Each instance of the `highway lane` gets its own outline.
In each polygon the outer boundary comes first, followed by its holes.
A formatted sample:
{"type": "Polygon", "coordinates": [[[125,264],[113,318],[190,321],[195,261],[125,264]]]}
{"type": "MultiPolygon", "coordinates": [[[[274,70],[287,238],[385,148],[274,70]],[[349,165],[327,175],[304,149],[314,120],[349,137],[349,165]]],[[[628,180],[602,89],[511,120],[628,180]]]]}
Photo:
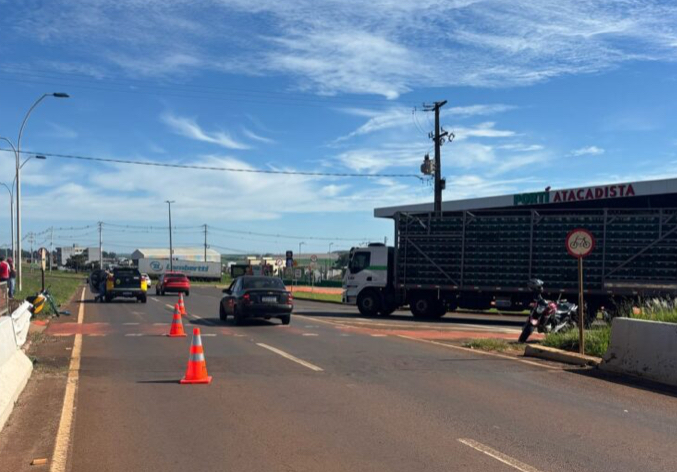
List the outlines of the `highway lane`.
{"type": "Polygon", "coordinates": [[[677,401],[670,396],[618,385],[559,369],[517,362],[401,338],[388,328],[376,329],[334,321],[334,316],[295,316],[290,326],[279,326],[277,322],[253,321],[242,328],[218,321],[218,290],[198,288],[187,299],[186,331],[201,327],[208,369],[214,380],[209,386],[178,386],[186,365],[191,337],[172,340],[161,335],[169,330],[171,297],[152,297],[146,305],[135,303],[87,304],[82,328],[62,325],[52,334],[69,335],[69,331],[83,331],[82,358],[69,465],[73,471],[162,470],[468,470],[472,471],[529,470],[674,470],[677,454],[666,439],[677,434],[677,401]],[[321,368],[316,371],[293,359],[321,368]]]}

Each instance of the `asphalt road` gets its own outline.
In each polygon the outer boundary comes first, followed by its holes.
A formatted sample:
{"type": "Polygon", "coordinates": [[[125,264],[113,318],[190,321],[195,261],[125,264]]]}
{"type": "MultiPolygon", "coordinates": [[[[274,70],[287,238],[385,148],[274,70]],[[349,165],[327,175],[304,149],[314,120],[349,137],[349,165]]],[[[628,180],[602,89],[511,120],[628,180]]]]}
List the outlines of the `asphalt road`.
{"type": "Polygon", "coordinates": [[[417,323],[403,313],[386,319],[365,320],[344,307],[299,301],[290,326],[282,326],[276,321],[255,321],[240,327],[218,321],[219,290],[196,287],[187,299],[186,338],[166,338],[172,314],[166,304],[174,304],[176,297],[150,297],[147,304],[120,302],[108,304],[85,303],[83,324],[57,322],[48,329],[49,334],[67,336],[82,332],[82,349],[68,466],[71,471],[336,471],[671,471],[677,470],[677,398],[669,394],[653,392],[597,378],[585,370],[568,371],[550,364],[503,358],[428,342],[466,332],[489,332],[514,336],[522,322],[457,320],[438,323],[417,323]],[[186,367],[193,326],[201,328],[208,371],[215,378],[210,385],[178,385],[186,367]]]}

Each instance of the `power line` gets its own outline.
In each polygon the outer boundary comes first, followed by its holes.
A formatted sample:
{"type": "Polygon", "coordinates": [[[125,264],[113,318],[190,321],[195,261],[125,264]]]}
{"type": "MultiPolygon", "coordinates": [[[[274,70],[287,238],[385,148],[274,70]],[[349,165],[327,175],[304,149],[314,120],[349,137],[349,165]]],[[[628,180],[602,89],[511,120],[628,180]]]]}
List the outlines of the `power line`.
{"type": "Polygon", "coordinates": [[[375,240],[379,240],[383,238],[366,238],[362,237],[354,238],[326,237],[301,236],[276,234],[270,233],[264,233],[245,231],[223,229],[209,225],[210,229],[227,233],[268,237],[273,237],[287,239],[301,240],[306,239],[310,240],[333,241],[350,241],[375,240]]]}
{"type": "MultiPolygon", "coordinates": [[[[385,174],[337,173],[302,171],[289,171],[257,169],[250,169],[222,167],[164,163],[155,161],[136,161],[120,159],[103,158],[84,156],[52,153],[37,151],[27,151],[23,150],[19,153],[26,154],[41,155],[49,157],[89,161],[146,166],[186,169],[205,170],[242,173],[286,175],[294,175],[324,177],[377,178],[375,177],[406,178],[414,178],[422,180],[421,176],[414,174],[385,174]]],[[[0,151],[15,152],[12,150],[0,147],[0,151]]]]}

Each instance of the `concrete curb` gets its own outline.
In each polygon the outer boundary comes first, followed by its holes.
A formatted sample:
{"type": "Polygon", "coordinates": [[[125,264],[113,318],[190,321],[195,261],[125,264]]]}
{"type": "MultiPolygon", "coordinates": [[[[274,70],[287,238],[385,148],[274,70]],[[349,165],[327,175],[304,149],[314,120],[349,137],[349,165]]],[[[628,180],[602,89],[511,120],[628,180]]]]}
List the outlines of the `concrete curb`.
{"type": "Polygon", "coordinates": [[[593,366],[597,367],[601,363],[602,359],[597,357],[580,354],[549,347],[537,345],[527,345],[525,351],[524,355],[528,357],[535,357],[548,360],[575,365],[584,366],[593,366]]]}
{"type": "MultiPolygon", "coordinates": [[[[309,298],[299,297],[298,297],[295,292],[293,295],[295,300],[300,300],[313,302],[330,304],[339,305],[343,305],[343,303],[338,301],[325,300],[321,300],[309,298]]],[[[311,293],[309,292],[298,292],[301,293],[311,293]]],[[[349,306],[351,305],[347,305],[345,306],[349,306]]]]}
{"type": "Polygon", "coordinates": [[[2,430],[13,409],[15,404],[28,381],[31,375],[33,368],[33,364],[21,349],[17,349],[12,356],[3,363],[0,367],[0,431],[2,430]]]}

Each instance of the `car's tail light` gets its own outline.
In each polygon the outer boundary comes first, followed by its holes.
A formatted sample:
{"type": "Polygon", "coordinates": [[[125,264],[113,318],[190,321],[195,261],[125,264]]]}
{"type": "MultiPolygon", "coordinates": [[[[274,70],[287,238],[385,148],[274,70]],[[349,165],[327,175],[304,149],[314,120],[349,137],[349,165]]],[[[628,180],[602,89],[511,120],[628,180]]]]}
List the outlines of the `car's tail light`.
{"type": "Polygon", "coordinates": [[[243,296],[243,300],[245,303],[249,303],[251,300],[250,295],[249,293],[245,293],[243,296]]]}
{"type": "Polygon", "coordinates": [[[291,292],[288,292],[287,295],[287,300],[289,303],[293,302],[293,296],[291,292]]]}

